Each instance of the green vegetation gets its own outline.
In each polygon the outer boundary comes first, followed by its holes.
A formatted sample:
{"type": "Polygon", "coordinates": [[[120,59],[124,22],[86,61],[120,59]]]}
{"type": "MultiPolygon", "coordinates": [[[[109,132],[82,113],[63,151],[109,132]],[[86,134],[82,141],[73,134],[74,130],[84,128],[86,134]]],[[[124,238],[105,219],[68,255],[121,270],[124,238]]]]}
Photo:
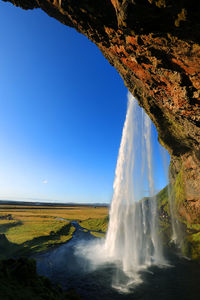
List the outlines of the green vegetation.
{"type": "Polygon", "coordinates": [[[20,205],[16,206],[0,205],[0,233],[2,237],[0,240],[0,258],[5,259],[11,257],[29,256],[36,253],[47,250],[50,248],[66,242],[72,238],[75,228],[68,219],[81,221],[88,223],[87,219],[92,220],[94,231],[103,230],[104,219],[108,212],[108,208],[104,207],[80,206],[62,207],[28,206],[20,205]],[[91,218],[95,218],[97,216],[97,220],[91,218]],[[95,228],[95,222],[97,226],[95,228]]]}
{"type": "Polygon", "coordinates": [[[168,186],[167,186],[161,190],[156,196],[158,205],[158,210],[161,211],[169,216],[170,214],[169,206],[168,191],[168,186]]]}
{"type": "Polygon", "coordinates": [[[0,205],[0,216],[2,215],[11,214],[14,219],[18,219],[23,218],[23,216],[29,217],[31,218],[32,217],[39,216],[43,218],[49,217],[50,218],[61,218],[69,220],[85,220],[89,218],[105,218],[106,215],[108,215],[108,207],[81,206],[50,206],[52,207],[45,206],[40,205],[42,206],[9,205],[0,205]]]}
{"type": "Polygon", "coordinates": [[[194,260],[200,261],[200,232],[196,232],[198,233],[195,233],[187,235],[184,241],[182,248],[183,253],[194,260]]]}
{"type": "Polygon", "coordinates": [[[98,218],[96,219],[89,218],[89,219],[82,221],[79,222],[79,225],[84,228],[91,231],[90,233],[97,237],[101,237],[105,236],[105,234],[107,230],[108,224],[108,222],[109,220],[107,215],[106,217],[99,219],[98,218]]]}
{"type": "MultiPolygon", "coordinates": [[[[27,216],[25,212],[24,215],[20,216],[20,219],[16,220],[12,217],[12,220],[4,220],[0,219],[0,233],[5,234],[9,243],[5,243],[3,240],[3,245],[0,244],[5,250],[0,253],[0,258],[13,257],[11,256],[30,255],[42,251],[46,250],[50,247],[66,242],[71,239],[75,228],[70,222],[58,220],[54,218],[43,217],[36,215],[33,217],[27,216]]],[[[0,243],[2,243],[1,239],[0,243]]],[[[3,217],[3,215],[0,216],[3,217]]]]}
{"type": "Polygon", "coordinates": [[[178,174],[177,173],[176,180],[174,186],[175,202],[176,210],[179,211],[181,206],[182,205],[183,205],[185,198],[185,193],[183,180],[182,176],[183,178],[183,171],[182,168],[178,174]]]}
{"type": "Polygon", "coordinates": [[[70,290],[65,293],[57,286],[53,286],[47,278],[37,275],[36,268],[36,264],[34,260],[29,259],[21,258],[17,260],[12,259],[1,261],[0,264],[0,299],[7,300],[42,300],[46,299],[51,300],[76,300],[81,299],[75,290],[70,290]]]}
{"type": "Polygon", "coordinates": [[[88,232],[88,230],[86,229],[82,229],[83,232],[88,232]]]}
{"type": "MultiPolygon", "coordinates": [[[[175,206],[173,209],[175,209],[175,215],[179,222],[182,229],[183,237],[182,248],[182,252],[185,256],[189,257],[194,260],[200,261],[200,223],[195,224],[187,222],[185,218],[183,219],[178,213],[181,209],[181,207],[185,205],[185,195],[183,179],[183,173],[182,168],[178,174],[177,174],[175,183],[173,187],[172,186],[172,191],[171,196],[173,197],[175,206]]],[[[171,236],[171,225],[169,205],[168,196],[168,188],[166,187],[158,193],[156,197],[157,197],[158,207],[159,213],[160,233],[163,238],[164,243],[169,245],[170,240],[171,236]]]]}
{"type": "MultiPolygon", "coordinates": [[[[7,238],[12,242],[18,244],[22,244],[26,242],[42,236],[52,236],[52,233],[57,233],[64,226],[68,225],[70,223],[69,222],[58,220],[51,218],[42,218],[38,216],[34,218],[28,218],[24,217],[19,221],[21,221],[20,225],[16,226],[13,226],[7,230],[6,231],[7,238]]],[[[0,232],[3,233],[1,228],[1,224],[0,227],[0,232]]]]}
{"type": "Polygon", "coordinates": [[[10,220],[4,219],[2,220],[1,218],[0,223],[0,233],[4,233],[8,231],[10,229],[16,226],[22,225],[22,222],[17,220],[10,220]]]}
{"type": "MultiPolygon", "coordinates": [[[[81,299],[74,289],[65,293],[58,287],[53,286],[48,279],[37,275],[36,270],[36,264],[34,260],[30,260],[25,257],[35,254],[68,241],[72,238],[75,229],[70,220],[77,220],[97,231],[99,230],[106,231],[106,217],[108,213],[108,207],[102,207],[80,206],[62,207],[30,206],[20,205],[16,206],[12,205],[0,205],[0,295],[0,299],[9,300],[42,300],[46,299],[51,300],[76,300],[81,299]],[[13,258],[20,258],[15,260],[13,258]]],[[[95,232],[90,232],[99,237],[103,233],[95,232]]],[[[82,231],[89,231],[86,228],[82,231]]]]}
{"type": "Polygon", "coordinates": [[[200,233],[199,229],[194,230],[191,230],[191,227],[198,228],[200,228],[200,224],[196,224],[196,226],[192,225],[188,226],[186,230],[186,235],[182,245],[182,251],[185,256],[189,257],[193,260],[200,262],[200,233]]]}
{"type": "Polygon", "coordinates": [[[199,222],[195,223],[188,222],[187,219],[180,216],[179,211],[184,211],[186,203],[185,200],[185,190],[183,176],[183,169],[181,168],[179,172],[176,176],[176,178],[175,183],[173,187],[173,195],[175,200],[175,204],[176,214],[179,222],[181,222],[182,228],[184,231],[184,239],[182,245],[182,252],[185,256],[189,257],[194,260],[200,261],[200,224],[199,222]]]}
{"type": "Polygon", "coordinates": [[[169,244],[171,237],[171,223],[170,212],[169,203],[168,186],[167,186],[161,190],[156,196],[158,206],[159,216],[159,220],[160,230],[159,232],[163,240],[164,244],[169,245],[169,244]]]}
{"type": "Polygon", "coordinates": [[[96,237],[98,238],[102,238],[105,237],[105,233],[93,231],[90,231],[90,235],[91,234],[96,237]]]}

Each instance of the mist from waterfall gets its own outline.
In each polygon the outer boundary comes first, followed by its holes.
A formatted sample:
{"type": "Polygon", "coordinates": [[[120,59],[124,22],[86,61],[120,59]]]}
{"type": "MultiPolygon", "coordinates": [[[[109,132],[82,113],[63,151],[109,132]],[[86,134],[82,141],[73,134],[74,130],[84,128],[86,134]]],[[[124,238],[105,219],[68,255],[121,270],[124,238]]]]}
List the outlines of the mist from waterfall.
{"type": "Polygon", "coordinates": [[[154,167],[152,155],[152,122],[142,108],[138,104],[135,98],[128,92],[128,105],[118,157],[113,188],[113,196],[109,216],[109,224],[107,234],[105,240],[98,242],[95,241],[92,245],[79,245],[77,252],[81,252],[82,256],[87,257],[95,265],[99,265],[107,262],[116,264],[118,270],[113,281],[113,286],[122,291],[128,291],[130,287],[142,281],[140,271],[151,265],[167,265],[163,255],[162,243],[159,239],[159,227],[156,198],[155,199],[154,171],[154,167]]]}

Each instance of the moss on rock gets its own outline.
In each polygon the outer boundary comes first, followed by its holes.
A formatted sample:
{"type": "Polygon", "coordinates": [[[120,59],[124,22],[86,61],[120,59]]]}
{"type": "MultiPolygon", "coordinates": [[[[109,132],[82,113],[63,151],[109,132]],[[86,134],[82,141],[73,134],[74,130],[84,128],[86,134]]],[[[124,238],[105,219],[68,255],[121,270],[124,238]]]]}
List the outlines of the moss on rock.
{"type": "Polygon", "coordinates": [[[200,262],[200,220],[196,220],[187,218],[188,201],[186,200],[185,181],[185,175],[183,166],[180,162],[179,171],[174,177],[175,179],[172,186],[172,194],[173,200],[175,204],[173,209],[174,209],[175,216],[180,224],[181,228],[182,239],[180,244],[182,253],[186,256],[192,259],[200,262]]]}
{"type": "Polygon", "coordinates": [[[193,260],[200,262],[200,232],[196,232],[198,233],[188,234],[186,237],[183,243],[182,247],[182,251],[185,256],[189,257],[193,260]]]}
{"type": "Polygon", "coordinates": [[[174,197],[176,212],[181,210],[181,206],[184,205],[185,195],[184,185],[183,176],[183,170],[182,168],[176,177],[175,183],[173,188],[174,192],[174,197]]]}
{"type": "Polygon", "coordinates": [[[158,207],[159,217],[159,233],[165,245],[169,245],[171,238],[172,231],[171,226],[171,221],[169,205],[168,188],[168,186],[167,186],[161,190],[156,196],[157,203],[158,207]]]}

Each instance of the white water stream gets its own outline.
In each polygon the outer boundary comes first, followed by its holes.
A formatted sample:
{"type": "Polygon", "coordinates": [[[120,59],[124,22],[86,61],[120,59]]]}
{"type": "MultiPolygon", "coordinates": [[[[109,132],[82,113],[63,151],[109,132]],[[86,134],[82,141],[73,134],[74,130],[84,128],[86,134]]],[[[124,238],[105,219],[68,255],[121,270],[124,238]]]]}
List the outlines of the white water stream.
{"type": "Polygon", "coordinates": [[[141,270],[153,264],[158,265],[165,265],[166,263],[163,254],[162,244],[159,240],[157,206],[155,196],[152,154],[152,123],[150,119],[138,105],[133,96],[129,92],[128,97],[128,107],[122,135],[115,174],[115,178],[113,188],[113,196],[110,210],[108,231],[104,242],[99,244],[95,243],[88,247],[83,245],[79,248],[84,256],[88,257],[96,265],[106,262],[115,263],[120,271],[114,280],[113,286],[125,292],[129,290],[129,287],[142,281],[140,275],[141,270]],[[145,194],[149,198],[144,198],[145,194]]]}
{"type": "Polygon", "coordinates": [[[151,121],[138,105],[136,101],[130,93],[128,96],[128,108],[122,136],[115,175],[113,199],[111,205],[109,226],[105,242],[105,248],[106,254],[111,261],[115,261],[119,263],[124,273],[130,278],[132,282],[139,280],[138,271],[142,268],[154,264],[164,264],[165,262],[162,251],[162,243],[159,242],[157,207],[155,198],[153,197],[155,192],[154,187],[152,158],[151,135],[151,121]],[[139,201],[138,197],[144,188],[142,183],[144,175],[144,169],[147,174],[149,195],[152,199],[139,201]],[[142,152],[142,158],[140,162],[142,168],[137,168],[141,150],[138,144],[139,139],[143,147],[142,152]]]}

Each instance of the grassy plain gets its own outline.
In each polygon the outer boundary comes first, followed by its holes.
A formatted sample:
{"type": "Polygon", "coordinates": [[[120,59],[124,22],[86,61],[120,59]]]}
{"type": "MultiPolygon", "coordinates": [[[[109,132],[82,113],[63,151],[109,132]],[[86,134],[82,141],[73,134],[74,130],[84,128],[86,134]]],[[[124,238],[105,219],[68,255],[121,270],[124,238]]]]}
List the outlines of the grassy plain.
{"type": "Polygon", "coordinates": [[[0,234],[5,234],[6,240],[3,238],[0,242],[0,258],[5,258],[12,256],[28,255],[43,251],[49,248],[68,241],[72,238],[75,229],[71,222],[71,221],[76,220],[81,224],[82,221],[88,230],[87,223],[92,224],[92,231],[104,231],[100,225],[105,223],[105,218],[108,214],[108,207],[78,206],[60,206],[12,205],[0,205],[0,234]]]}
{"type": "Polygon", "coordinates": [[[108,216],[103,217],[105,218],[90,218],[85,220],[79,221],[79,225],[82,227],[91,231],[91,234],[93,231],[93,235],[99,237],[104,236],[105,232],[106,233],[108,225],[108,216]],[[98,232],[100,234],[94,234],[94,232],[98,232]]]}

